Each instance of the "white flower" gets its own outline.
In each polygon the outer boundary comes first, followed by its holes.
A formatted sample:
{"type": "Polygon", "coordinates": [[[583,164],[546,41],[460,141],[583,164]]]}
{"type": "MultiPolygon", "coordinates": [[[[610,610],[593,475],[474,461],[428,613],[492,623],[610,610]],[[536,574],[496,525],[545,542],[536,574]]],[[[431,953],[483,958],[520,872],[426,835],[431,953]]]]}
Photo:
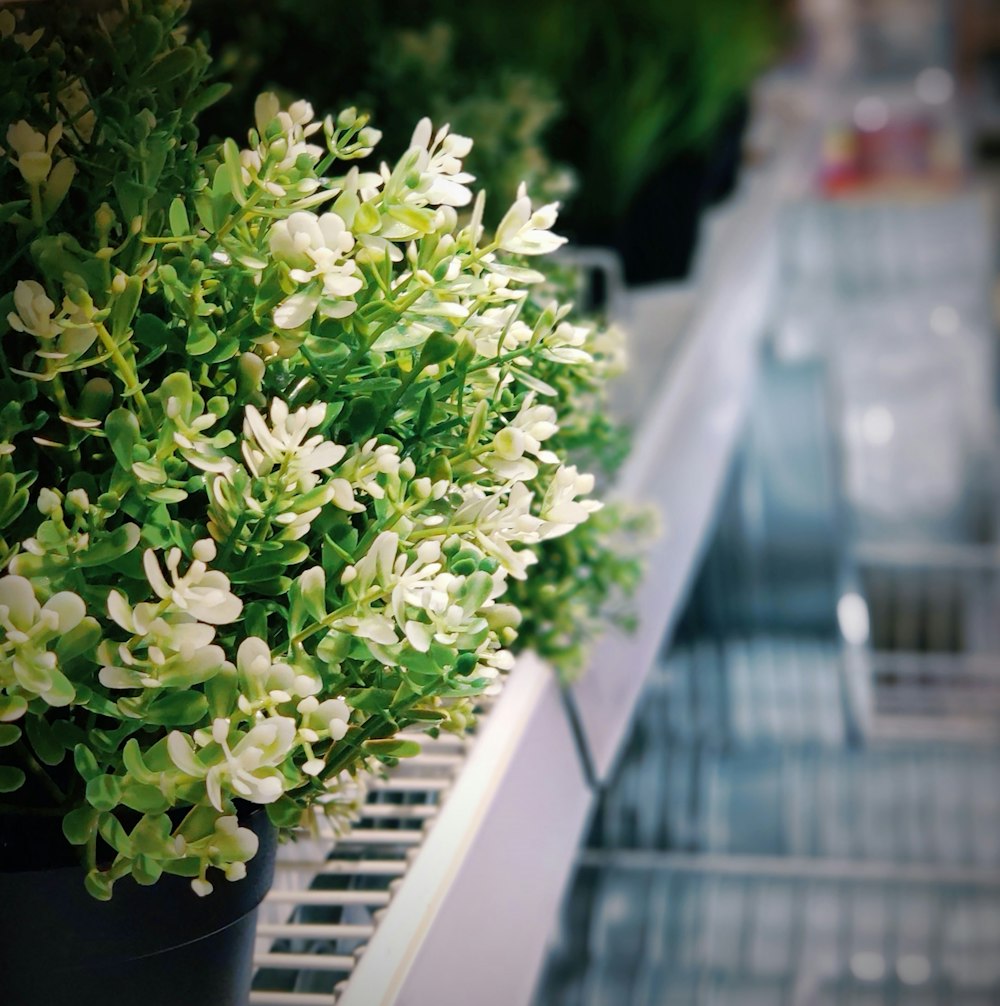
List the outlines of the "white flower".
{"type": "Polygon", "coordinates": [[[46,181],[52,168],[52,152],[62,135],[62,126],[58,124],[52,127],[47,136],[36,130],[24,119],[9,125],[6,135],[7,142],[17,155],[12,161],[29,184],[38,185],[46,181]]]}
{"type": "Polygon", "coordinates": [[[383,499],[386,492],[378,480],[379,476],[396,476],[399,472],[401,463],[398,452],[398,448],[393,445],[378,445],[377,440],[373,438],[367,441],[358,452],[346,458],[339,470],[339,474],[354,490],[363,492],[375,499],[383,499]]]}
{"type": "Polygon", "coordinates": [[[289,757],[295,744],[297,728],[295,720],[289,717],[273,716],[255,724],[230,747],[230,723],[221,717],[214,720],[210,735],[198,738],[204,742],[203,747],[214,742],[220,750],[221,760],[208,767],[196,754],[187,735],[173,730],[167,739],[168,752],[176,767],[189,776],[204,779],[209,800],[217,810],[223,811],[224,790],[253,803],[268,804],[278,799],[284,791],[284,779],[278,767],[289,757]]]}
{"type": "Polygon", "coordinates": [[[558,323],[554,329],[542,337],[541,343],[543,347],[542,355],[553,362],[575,365],[593,362],[593,356],[584,348],[591,331],[584,326],[576,326],[564,320],[558,323]]]}
{"type": "Polygon", "coordinates": [[[420,151],[414,169],[420,173],[420,180],[414,188],[430,205],[455,207],[466,206],[472,199],[472,193],[465,183],[473,181],[475,177],[462,170],[462,159],[468,155],[474,143],[470,138],[451,133],[448,125],[442,126],[432,140],[432,125],[430,119],[425,117],[417,125],[411,138],[410,149],[420,151]]]}
{"type": "MultiPolygon", "coordinates": [[[[354,238],[341,217],[331,211],[320,216],[308,211],[296,211],[287,218],[277,221],[270,230],[268,237],[272,255],[299,270],[308,269],[320,260],[330,258],[341,259],[350,253],[354,245],[354,238]]],[[[302,282],[306,281],[297,277],[293,271],[293,277],[302,282]]]]}
{"type": "Polygon", "coordinates": [[[97,339],[97,332],[89,311],[66,297],[60,314],[54,318],[55,305],[40,284],[32,280],[18,282],[15,288],[14,299],[15,312],[9,312],[7,319],[13,329],[33,335],[43,343],[37,355],[52,359],[62,359],[81,356],[97,339]]]}
{"type": "Polygon", "coordinates": [[[318,309],[323,316],[340,318],[351,314],[356,308],[355,302],[349,299],[363,287],[363,281],[355,261],[346,258],[354,247],[354,237],[339,215],[330,211],[320,216],[308,211],[296,211],[286,219],[277,221],[269,233],[270,252],[278,259],[292,266],[290,277],[298,283],[308,283],[316,278],[322,281],[322,294],[301,292],[290,296],[275,309],[273,316],[276,327],[286,330],[302,327],[318,309]]]}
{"type": "Polygon", "coordinates": [[[169,621],[162,617],[150,617],[154,605],[142,604],[136,606],[137,614],[115,590],[109,596],[109,611],[116,622],[139,637],[130,644],[116,644],[109,640],[103,641],[97,651],[102,664],[99,674],[100,683],[111,689],[187,687],[206,681],[228,668],[232,669],[221,647],[210,644],[215,634],[214,627],[197,622],[185,615],[173,616],[169,621]],[[135,650],[141,647],[145,652],[140,655],[135,650]]]}
{"type": "Polygon", "coordinates": [[[525,579],[528,567],[537,562],[537,556],[528,549],[515,550],[510,543],[533,544],[538,541],[541,521],[529,511],[533,495],[523,482],[516,482],[507,495],[502,490],[488,493],[477,486],[467,487],[464,492],[465,499],[452,516],[452,523],[457,526],[474,526],[473,538],[486,553],[499,559],[505,569],[517,579],[525,579]]]}
{"type": "MultiPolygon", "coordinates": [[[[322,123],[313,121],[313,108],[309,102],[300,100],[292,103],[287,110],[281,110],[279,99],[275,94],[268,92],[260,95],[255,102],[255,120],[260,139],[259,149],[252,152],[257,155],[255,167],[259,168],[261,155],[275,157],[275,169],[280,173],[287,171],[294,167],[299,157],[305,155],[315,162],[324,154],[322,148],[304,141],[322,128],[322,123]],[[276,120],[278,124],[278,135],[266,138],[270,126],[276,120]]],[[[278,185],[279,191],[273,194],[282,195],[285,191],[278,185]]],[[[249,185],[250,180],[249,173],[243,180],[249,185]]],[[[244,160],[244,168],[248,167],[248,161],[244,160]]]]}
{"type": "Polygon", "coordinates": [[[501,221],[496,231],[495,240],[499,248],[510,253],[524,255],[541,255],[550,253],[566,242],[565,238],[552,234],[550,229],[556,224],[558,203],[551,203],[532,212],[530,199],[527,194],[526,187],[523,182],[518,190],[517,198],[501,221]]]}
{"type": "Polygon", "coordinates": [[[533,405],[533,393],[526,396],[518,412],[509,424],[495,434],[490,449],[479,457],[485,467],[504,479],[512,481],[529,481],[537,475],[537,465],[524,455],[534,456],[543,463],[558,463],[559,459],[555,453],[542,448],[542,442],[558,432],[557,415],[553,407],[545,405],[533,405]]]}
{"type": "Polygon", "coordinates": [[[242,681],[246,683],[245,691],[252,695],[266,696],[274,702],[287,702],[294,698],[303,698],[315,695],[322,689],[322,682],[315,675],[303,673],[284,661],[273,661],[269,647],[263,639],[251,635],[242,641],[237,651],[236,667],[242,681]]]}
{"type": "Polygon", "coordinates": [[[476,645],[476,641],[489,627],[480,610],[489,605],[498,591],[497,584],[502,582],[502,576],[496,580],[486,572],[478,571],[466,576],[457,576],[448,572],[439,573],[431,581],[405,590],[405,601],[420,617],[406,620],[405,633],[412,646],[420,652],[426,652],[433,641],[464,650],[476,645]]]}
{"type": "Polygon", "coordinates": [[[501,307],[493,307],[474,315],[464,328],[475,340],[477,352],[481,357],[488,358],[519,349],[530,341],[532,334],[531,328],[515,316],[521,307],[515,303],[501,307]]]}
{"type": "Polygon", "coordinates": [[[302,700],[296,707],[302,718],[299,729],[298,736],[308,756],[308,760],[302,766],[302,771],[308,776],[318,776],[326,766],[325,761],[313,755],[311,745],[325,738],[329,738],[335,742],[343,738],[347,732],[351,709],[342,698],[328,699],[321,702],[313,695],[302,700]]]}
{"type": "Polygon", "coordinates": [[[576,496],[593,492],[595,481],[592,474],[579,473],[575,466],[561,466],[555,473],[540,506],[540,515],[543,522],[540,533],[543,539],[550,539],[566,533],[585,521],[591,513],[601,509],[602,504],[594,500],[577,500],[576,496]]]}
{"type": "MultiPolygon", "coordinates": [[[[171,578],[169,583],[163,575],[154,551],[148,548],[143,554],[143,564],[147,579],[155,594],[180,611],[187,613],[197,620],[212,625],[226,624],[235,621],[242,611],[243,602],[231,593],[229,578],[220,571],[209,570],[203,559],[194,559],[183,576],[178,572],[182,553],[175,546],[166,553],[166,566],[171,578]]],[[[211,539],[202,539],[208,544],[201,551],[206,555],[209,546],[213,557],[215,546],[211,539]]]]}
{"type": "Polygon", "coordinates": [[[52,317],[55,310],[55,304],[47,295],[42,285],[33,280],[21,280],[16,285],[14,295],[14,305],[17,311],[8,314],[8,322],[14,330],[33,335],[42,340],[50,340],[57,337],[61,330],[52,317]]]}
{"type": "Polygon", "coordinates": [[[446,209],[468,205],[473,196],[466,183],[473,181],[475,177],[462,170],[461,160],[471,148],[471,140],[450,133],[447,124],[432,135],[431,121],[425,118],[419,122],[413,134],[409,148],[391,171],[383,164],[382,218],[377,231],[383,239],[408,240],[439,229],[453,219],[436,211],[435,207],[446,209]]]}
{"type": "Polygon", "coordinates": [[[306,324],[315,314],[320,302],[319,294],[297,293],[287,298],[275,308],[272,317],[275,326],[279,329],[287,331],[299,328],[306,324]]]}
{"type": "Polygon", "coordinates": [[[75,689],[58,667],[56,654],[47,647],[81,624],[86,614],[85,604],[77,594],[67,591],[56,593],[42,605],[36,598],[31,582],[23,576],[5,575],[0,578],[0,685],[4,688],[19,688],[30,695],[36,695],[52,706],[67,706],[75,696],[75,689]]]}
{"type": "Polygon", "coordinates": [[[319,434],[307,438],[308,431],[323,423],[327,408],[322,402],[290,412],[286,404],[276,397],[272,401],[269,414],[271,422],[270,429],[259,411],[253,406],[246,406],[243,429],[244,439],[242,449],[247,468],[258,478],[265,477],[277,468],[287,483],[294,485],[299,493],[304,493],[314,488],[320,480],[316,472],[336,466],[346,454],[346,448],[326,440],[319,434]]]}

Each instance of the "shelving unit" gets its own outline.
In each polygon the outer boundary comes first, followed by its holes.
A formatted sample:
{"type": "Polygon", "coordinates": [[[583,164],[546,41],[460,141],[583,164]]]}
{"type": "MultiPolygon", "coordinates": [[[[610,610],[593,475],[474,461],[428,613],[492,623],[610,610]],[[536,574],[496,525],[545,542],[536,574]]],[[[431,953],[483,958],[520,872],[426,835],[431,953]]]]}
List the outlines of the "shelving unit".
{"type": "Polygon", "coordinates": [[[610,634],[596,647],[587,673],[567,694],[547,667],[529,654],[518,662],[473,738],[443,748],[435,741],[368,798],[358,826],[338,840],[330,833],[281,850],[278,884],[262,908],[253,1006],[429,1006],[466,1006],[475,987],[477,1003],[515,1006],[529,1002],[598,782],[609,772],[645,678],[670,630],[707,533],[753,382],[757,349],[767,313],[776,262],[775,232],[779,206],[800,177],[810,139],[808,126],[793,126],[768,164],[746,179],[743,192],[712,221],[693,290],[653,289],[630,297],[624,306],[633,333],[631,415],[636,421],[633,450],[613,494],[624,499],[654,501],[663,515],[664,532],[649,550],[646,579],[635,597],[641,626],[634,635],[610,634]],[[675,331],[664,330],[664,317],[675,319],[675,331]]]}

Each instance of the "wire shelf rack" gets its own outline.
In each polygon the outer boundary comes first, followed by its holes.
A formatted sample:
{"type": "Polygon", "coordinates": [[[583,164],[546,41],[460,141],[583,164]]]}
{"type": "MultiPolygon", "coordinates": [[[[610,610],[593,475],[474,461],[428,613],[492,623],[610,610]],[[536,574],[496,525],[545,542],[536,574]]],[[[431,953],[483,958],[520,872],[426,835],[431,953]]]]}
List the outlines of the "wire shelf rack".
{"type": "Polygon", "coordinates": [[[987,1006],[1000,997],[1000,899],[1000,877],[997,873],[892,869],[881,863],[873,870],[852,862],[791,861],[784,859],[590,853],[565,913],[577,923],[566,927],[536,1006],[941,1006],[987,1006]]]}
{"type": "Polygon", "coordinates": [[[316,812],[314,829],[303,830],[296,841],[280,847],[274,885],[259,910],[254,982],[250,1006],[331,1006],[342,991],[381,920],[428,829],[432,825],[475,738],[446,735],[432,738],[422,734],[409,737],[422,745],[421,754],[400,763],[389,775],[372,783],[356,823],[339,835],[321,811],[316,812]]]}

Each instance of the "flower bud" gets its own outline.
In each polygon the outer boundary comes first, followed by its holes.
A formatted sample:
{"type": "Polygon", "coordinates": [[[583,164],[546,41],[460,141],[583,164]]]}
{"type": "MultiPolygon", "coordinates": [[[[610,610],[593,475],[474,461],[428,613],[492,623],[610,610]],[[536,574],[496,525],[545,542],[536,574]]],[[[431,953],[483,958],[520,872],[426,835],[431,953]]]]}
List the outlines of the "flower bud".
{"type": "Polygon", "coordinates": [[[61,497],[57,492],[48,488],[44,488],[40,490],[37,503],[38,510],[44,515],[51,516],[58,513],[61,508],[61,497]]]}

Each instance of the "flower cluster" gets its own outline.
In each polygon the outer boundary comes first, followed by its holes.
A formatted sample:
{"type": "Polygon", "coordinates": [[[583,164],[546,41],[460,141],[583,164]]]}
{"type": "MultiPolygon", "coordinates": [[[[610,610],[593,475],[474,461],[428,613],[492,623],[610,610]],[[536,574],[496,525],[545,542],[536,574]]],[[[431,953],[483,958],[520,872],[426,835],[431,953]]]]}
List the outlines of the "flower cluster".
{"type": "Polygon", "coordinates": [[[127,873],[147,884],[164,871],[190,876],[198,894],[210,892],[215,867],[239,880],[257,842],[242,820],[249,806],[263,805],[274,824],[292,828],[315,803],[343,814],[354,779],[413,751],[401,728],[462,729],[469,723],[478,696],[509,668],[522,612],[505,601],[512,583],[529,579],[539,546],[581,527],[601,505],[589,498],[595,482],[569,462],[574,387],[590,395],[606,362],[598,337],[536,291],[543,277],[523,259],[557,249],[555,204],[535,208],[523,189],[492,235],[483,226],[483,199],[462,163],[472,141],[422,120],[396,164],[367,162],[380,136],[354,108],[319,120],[306,101],[283,108],[272,94],[260,96],[245,147],[230,139],[200,148],[190,118],[213,96],[201,80],[208,58],[175,27],[181,8],[174,0],[148,0],[111,19],[81,15],[71,46],[44,8],[21,17],[0,13],[0,54],[30,81],[0,163],[2,260],[0,419],[0,737],[0,789],[16,803],[32,776],[75,774],[63,830],[84,851],[90,892],[104,898],[127,873]],[[93,51],[119,54],[129,77],[84,56],[88,32],[110,37],[93,51]],[[96,855],[98,833],[114,850],[106,862],[96,855]]]}

